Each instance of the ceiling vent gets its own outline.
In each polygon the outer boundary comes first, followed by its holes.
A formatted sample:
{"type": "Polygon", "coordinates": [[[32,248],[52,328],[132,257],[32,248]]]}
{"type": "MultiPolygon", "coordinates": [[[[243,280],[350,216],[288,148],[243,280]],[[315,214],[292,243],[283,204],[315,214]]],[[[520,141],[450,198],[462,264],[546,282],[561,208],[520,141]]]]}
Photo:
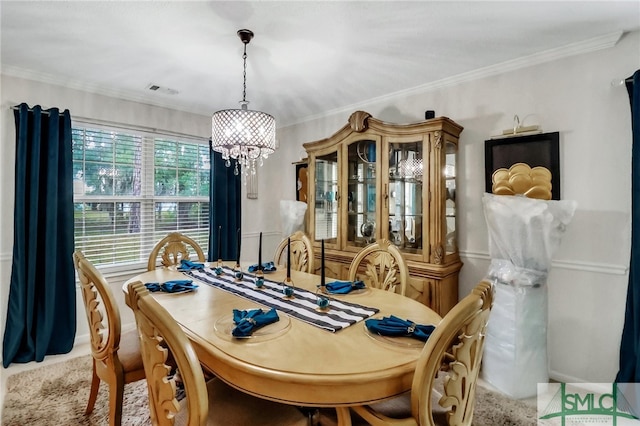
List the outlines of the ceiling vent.
{"type": "Polygon", "coordinates": [[[171,95],[175,95],[179,93],[177,90],[160,86],[155,84],[149,84],[147,87],[148,90],[160,93],[171,95]]]}

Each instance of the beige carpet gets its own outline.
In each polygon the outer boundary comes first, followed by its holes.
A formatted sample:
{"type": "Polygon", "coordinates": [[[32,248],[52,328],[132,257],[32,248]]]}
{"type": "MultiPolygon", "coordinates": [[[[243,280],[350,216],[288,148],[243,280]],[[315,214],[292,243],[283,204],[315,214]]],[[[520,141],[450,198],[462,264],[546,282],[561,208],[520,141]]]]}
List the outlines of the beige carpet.
{"type": "MultiPolygon", "coordinates": [[[[46,425],[65,426],[87,425],[96,426],[108,425],[108,393],[105,385],[101,386],[95,409],[91,415],[83,416],[89,392],[91,373],[91,356],[84,356],[64,362],[16,374],[8,378],[7,387],[2,414],[2,426],[46,425]]],[[[536,409],[523,402],[511,400],[499,394],[479,387],[474,418],[474,426],[517,426],[536,425],[536,409]]],[[[142,381],[125,386],[122,426],[150,425],[147,403],[146,383],[142,381]]],[[[321,420],[323,426],[332,423],[330,418],[323,416],[321,420]]]]}

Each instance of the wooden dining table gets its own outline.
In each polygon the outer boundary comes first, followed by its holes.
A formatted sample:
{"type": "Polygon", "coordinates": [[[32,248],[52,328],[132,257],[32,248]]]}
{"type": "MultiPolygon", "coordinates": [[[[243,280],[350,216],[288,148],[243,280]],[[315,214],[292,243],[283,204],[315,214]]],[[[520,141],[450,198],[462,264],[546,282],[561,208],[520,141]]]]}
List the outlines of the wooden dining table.
{"type": "MultiPolygon", "coordinates": [[[[234,309],[243,310],[266,308],[263,304],[210,284],[172,268],[161,268],[135,276],[123,285],[126,294],[128,284],[135,281],[161,283],[172,280],[191,279],[199,286],[196,290],[179,294],[158,292],[151,293],[183,328],[192,343],[202,365],[218,377],[237,389],[261,398],[303,407],[336,407],[339,426],[351,426],[349,406],[368,404],[386,400],[410,390],[416,362],[425,343],[415,338],[382,336],[369,332],[363,319],[336,331],[328,330],[277,309],[279,320],[255,331],[250,337],[236,338],[230,334],[234,326],[232,314],[234,309]]],[[[316,309],[317,316],[331,315],[343,302],[376,311],[370,318],[379,318],[392,315],[420,324],[437,324],[442,317],[426,306],[405,296],[372,288],[367,288],[342,295],[326,295],[330,302],[328,310],[316,309]]],[[[291,270],[291,280],[297,290],[313,297],[318,295],[319,276],[291,270]]],[[[286,268],[278,266],[275,272],[265,273],[266,287],[256,290],[258,295],[268,287],[279,289],[286,277],[286,268]]],[[[284,294],[276,294],[276,302],[284,304],[301,302],[302,298],[287,299],[284,294]]],[[[235,282],[231,269],[225,269],[221,277],[226,279],[232,290],[235,282]]],[[[245,285],[253,286],[252,276],[246,272],[248,264],[244,266],[245,285]]],[[[206,264],[206,272],[210,275],[214,264],[206,264]]]]}

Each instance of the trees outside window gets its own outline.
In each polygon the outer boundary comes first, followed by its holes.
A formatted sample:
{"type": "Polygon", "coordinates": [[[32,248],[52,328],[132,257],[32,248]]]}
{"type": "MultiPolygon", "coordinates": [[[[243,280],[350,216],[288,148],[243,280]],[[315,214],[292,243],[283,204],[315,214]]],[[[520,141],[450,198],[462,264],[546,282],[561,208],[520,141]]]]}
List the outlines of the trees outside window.
{"type": "Polygon", "coordinates": [[[75,248],[83,251],[86,257],[97,265],[130,267],[136,263],[146,264],[148,255],[154,244],[168,233],[176,231],[184,233],[195,239],[202,247],[208,247],[210,148],[206,141],[168,139],[157,135],[104,128],[73,127],[73,139],[75,248]]]}

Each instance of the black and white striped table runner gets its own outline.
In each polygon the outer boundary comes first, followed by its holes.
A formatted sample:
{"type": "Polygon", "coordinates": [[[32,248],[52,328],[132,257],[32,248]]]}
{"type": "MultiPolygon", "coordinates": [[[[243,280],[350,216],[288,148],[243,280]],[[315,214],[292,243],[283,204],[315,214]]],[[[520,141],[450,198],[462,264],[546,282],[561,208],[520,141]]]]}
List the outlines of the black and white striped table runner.
{"type": "Polygon", "coordinates": [[[314,293],[307,290],[295,287],[294,292],[295,297],[290,299],[283,298],[283,284],[266,279],[264,285],[261,289],[257,289],[254,284],[255,275],[246,273],[241,281],[235,279],[231,268],[224,267],[224,274],[217,276],[212,269],[194,270],[182,272],[194,279],[204,283],[283,312],[302,321],[333,332],[340,330],[365,319],[380,311],[376,308],[371,308],[331,297],[330,309],[324,313],[317,310],[316,297],[314,293]]]}

